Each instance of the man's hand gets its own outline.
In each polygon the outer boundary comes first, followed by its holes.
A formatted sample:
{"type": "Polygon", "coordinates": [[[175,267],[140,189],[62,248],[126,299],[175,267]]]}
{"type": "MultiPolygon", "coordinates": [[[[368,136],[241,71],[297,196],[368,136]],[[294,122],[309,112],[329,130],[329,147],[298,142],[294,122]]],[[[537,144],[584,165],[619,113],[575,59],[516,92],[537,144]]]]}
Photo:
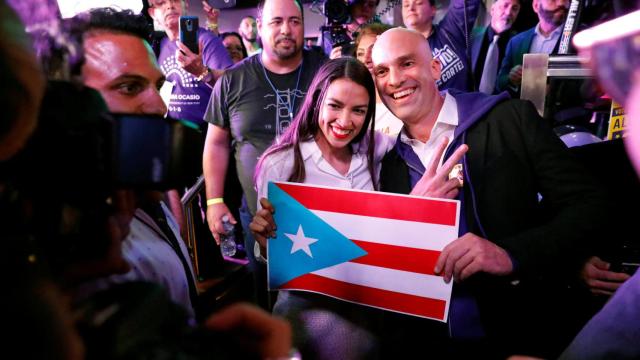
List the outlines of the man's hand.
{"type": "Polygon", "coordinates": [[[461,281],[478,272],[483,272],[495,275],[510,275],[513,271],[513,264],[507,252],[495,244],[472,233],[466,233],[466,234],[450,243],[445,247],[437,260],[434,272],[443,276],[447,283],[453,278],[457,281],[461,281]]]}
{"type": "Polygon", "coordinates": [[[253,234],[255,239],[260,245],[262,254],[266,254],[267,239],[270,237],[275,237],[276,225],[273,216],[275,210],[272,204],[265,198],[261,198],[260,202],[262,209],[258,210],[249,226],[249,227],[253,234]]]}
{"type": "Polygon", "coordinates": [[[592,293],[597,294],[610,296],[621,286],[623,282],[630,278],[630,274],[614,272],[609,270],[611,264],[602,260],[598,256],[593,256],[585,263],[581,271],[581,277],[592,293]]]}
{"type": "Polygon", "coordinates": [[[202,60],[202,49],[203,45],[202,42],[199,42],[199,54],[195,54],[190,51],[188,47],[178,40],[176,41],[177,47],[175,55],[176,60],[180,67],[194,76],[198,77],[205,72],[206,68],[202,60]]]}
{"type": "Polygon", "coordinates": [[[211,330],[219,331],[223,331],[233,336],[232,340],[242,346],[242,351],[251,354],[256,354],[259,358],[268,359],[286,358],[292,346],[291,331],[291,327],[285,320],[272,316],[266,312],[252,305],[244,303],[237,303],[225,308],[207,318],[204,323],[204,327],[211,330]]]}
{"type": "Polygon", "coordinates": [[[215,25],[217,26],[220,13],[220,11],[210,6],[207,1],[204,0],[202,1],[203,9],[207,18],[207,23],[210,25],[215,25]]]}
{"type": "Polygon", "coordinates": [[[215,240],[218,245],[220,244],[220,234],[225,234],[224,228],[222,222],[222,216],[227,215],[230,222],[235,225],[237,222],[229,210],[225,203],[218,203],[218,204],[208,205],[206,213],[207,221],[210,230],[215,240]]]}
{"type": "Polygon", "coordinates": [[[448,139],[444,136],[436,149],[431,160],[422,177],[416,184],[409,195],[453,199],[458,196],[459,188],[463,186],[458,178],[449,179],[449,174],[455,165],[460,162],[465,153],[468,151],[468,146],[464,144],[456,149],[449,159],[438,168],[438,164],[448,144],[448,139]]]}
{"type": "Polygon", "coordinates": [[[329,55],[329,58],[333,60],[334,59],[336,59],[342,57],[342,46],[333,47],[329,55]]]}
{"type": "Polygon", "coordinates": [[[522,75],[522,65],[517,65],[512,68],[509,74],[509,80],[511,84],[515,86],[519,86],[521,85],[522,75]]]}

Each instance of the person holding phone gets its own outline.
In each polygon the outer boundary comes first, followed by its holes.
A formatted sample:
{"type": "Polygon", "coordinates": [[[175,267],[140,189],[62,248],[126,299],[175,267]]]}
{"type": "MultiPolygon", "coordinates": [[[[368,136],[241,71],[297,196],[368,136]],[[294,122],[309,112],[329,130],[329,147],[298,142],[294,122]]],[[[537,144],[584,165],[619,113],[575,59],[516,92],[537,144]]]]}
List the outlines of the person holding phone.
{"type": "Polygon", "coordinates": [[[170,99],[168,105],[168,116],[178,119],[185,119],[193,122],[200,126],[204,126],[203,118],[212,89],[213,85],[222,71],[233,64],[222,42],[217,35],[206,29],[199,27],[196,17],[183,18],[187,14],[188,4],[186,0],[149,0],[148,14],[163,28],[167,37],[161,40],[158,61],[161,69],[167,78],[168,86],[172,87],[170,99]],[[190,38],[194,39],[195,44],[185,44],[180,40],[181,35],[185,38],[190,38]],[[180,28],[181,21],[184,26],[180,28]]]}

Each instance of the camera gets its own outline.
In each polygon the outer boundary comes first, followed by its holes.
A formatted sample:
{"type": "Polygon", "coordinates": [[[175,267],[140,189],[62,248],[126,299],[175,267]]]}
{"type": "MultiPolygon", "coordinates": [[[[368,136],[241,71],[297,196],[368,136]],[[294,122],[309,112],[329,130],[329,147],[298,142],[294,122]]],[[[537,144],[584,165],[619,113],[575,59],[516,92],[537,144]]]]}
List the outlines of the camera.
{"type": "Polygon", "coordinates": [[[201,152],[202,136],[197,130],[187,127],[178,121],[156,116],[136,114],[113,114],[108,111],[103,99],[96,90],[67,81],[50,81],[43,99],[37,128],[21,152],[1,166],[3,182],[10,184],[15,198],[29,201],[31,209],[28,218],[32,225],[27,227],[27,238],[33,238],[44,251],[54,268],[62,270],[62,265],[81,260],[101,258],[112,241],[100,230],[104,228],[104,221],[113,210],[109,201],[115,190],[123,189],[163,191],[189,185],[201,174],[201,166],[193,160],[195,147],[201,152]]]}
{"type": "Polygon", "coordinates": [[[327,20],[327,24],[321,28],[323,35],[326,33],[331,44],[331,47],[344,46],[350,43],[351,39],[347,32],[346,25],[352,21],[351,16],[351,6],[358,0],[325,0],[323,7],[323,13],[327,20]]]}
{"type": "Polygon", "coordinates": [[[323,6],[323,14],[327,19],[329,24],[334,24],[341,25],[348,24],[351,20],[351,14],[350,16],[351,6],[357,1],[353,0],[326,0],[323,6]]]}

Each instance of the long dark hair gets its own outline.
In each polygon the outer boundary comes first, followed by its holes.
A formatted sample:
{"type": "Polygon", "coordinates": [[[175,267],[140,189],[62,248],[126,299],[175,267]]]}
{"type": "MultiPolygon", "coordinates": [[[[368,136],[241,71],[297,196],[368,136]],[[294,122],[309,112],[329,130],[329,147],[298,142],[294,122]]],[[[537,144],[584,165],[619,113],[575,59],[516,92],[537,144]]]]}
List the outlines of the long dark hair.
{"type": "Polygon", "coordinates": [[[377,184],[374,169],[374,144],[375,110],[375,86],[372,78],[367,68],[357,60],[349,57],[328,60],[317,72],[306,95],[302,106],[291,124],[280,138],[271,145],[260,158],[255,171],[254,181],[257,185],[257,177],[267,157],[290,148],[294,149],[294,165],[288,181],[295,182],[304,182],[306,175],[299,143],[313,139],[320,130],[318,123],[322,104],[326,96],[327,91],[331,83],[338,79],[348,79],[364,87],[369,95],[369,99],[365,121],[360,131],[350,144],[361,142],[367,136],[367,152],[368,166],[374,188],[377,184]]]}
{"type": "Polygon", "coordinates": [[[248,57],[248,54],[242,38],[237,32],[225,32],[219,35],[221,41],[223,41],[228,37],[236,37],[240,42],[242,54],[244,59],[248,57]]]}

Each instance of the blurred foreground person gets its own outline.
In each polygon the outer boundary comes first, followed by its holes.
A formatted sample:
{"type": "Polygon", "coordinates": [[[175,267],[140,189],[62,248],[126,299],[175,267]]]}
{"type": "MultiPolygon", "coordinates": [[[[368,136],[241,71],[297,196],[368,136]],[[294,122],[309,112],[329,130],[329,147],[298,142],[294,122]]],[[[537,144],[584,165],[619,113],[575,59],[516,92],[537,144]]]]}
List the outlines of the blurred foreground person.
{"type": "Polygon", "coordinates": [[[73,326],[68,304],[52,280],[46,268],[46,262],[34,241],[28,209],[31,205],[25,193],[26,189],[20,182],[22,165],[19,160],[37,126],[37,118],[44,89],[44,80],[22,23],[4,0],[0,0],[0,99],[0,105],[5,111],[0,129],[0,216],[2,223],[4,248],[0,256],[0,280],[6,289],[0,301],[0,309],[4,323],[10,331],[0,342],[4,352],[17,354],[26,359],[80,360],[84,358],[84,347],[77,332],[73,326]]]}
{"type": "MultiPolygon", "coordinates": [[[[630,14],[577,34],[573,41],[583,55],[590,54],[590,66],[598,76],[606,91],[617,99],[621,99],[625,107],[628,136],[624,140],[629,158],[640,177],[640,73],[637,69],[640,56],[636,47],[630,45],[637,41],[640,36],[640,11],[630,14]],[[601,61],[607,57],[606,53],[613,54],[625,64],[611,71],[611,64],[601,61]]],[[[636,270],[634,275],[622,284],[603,308],[588,322],[561,356],[561,360],[622,359],[640,359],[640,328],[637,324],[640,320],[640,271],[636,270]]]]}
{"type": "Polygon", "coordinates": [[[2,0],[0,4],[0,71],[3,75],[2,100],[5,107],[15,110],[1,130],[0,150],[2,154],[0,188],[0,208],[9,246],[2,254],[2,278],[11,295],[3,297],[2,308],[12,330],[5,350],[20,354],[25,358],[75,359],[88,358],[200,358],[279,358],[290,353],[290,331],[286,323],[248,305],[234,305],[208,318],[201,329],[190,328],[184,310],[171,302],[157,286],[140,283],[130,283],[95,296],[79,305],[74,316],[84,339],[84,347],[71,324],[68,305],[51,280],[55,279],[65,292],[72,293],[78,281],[129,270],[120,250],[121,243],[129,231],[129,224],[136,206],[134,193],[117,187],[106,169],[111,158],[102,146],[108,143],[99,125],[108,125],[108,121],[99,118],[107,109],[94,91],[71,84],[63,94],[49,92],[43,101],[40,120],[36,128],[36,114],[44,88],[44,82],[34,57],[28,51],[21,25],[2,0]],[[222,346],[215,346],[211,340],[224,338],[230,341],[222,346]],[[47,174],[47,186],[41,186],[42,174],[47,174]],[[224,356],[225,348],[238,356],[224,356]],[[12,141],[4,141],[7,134],[13,135],[12,141]]]}

